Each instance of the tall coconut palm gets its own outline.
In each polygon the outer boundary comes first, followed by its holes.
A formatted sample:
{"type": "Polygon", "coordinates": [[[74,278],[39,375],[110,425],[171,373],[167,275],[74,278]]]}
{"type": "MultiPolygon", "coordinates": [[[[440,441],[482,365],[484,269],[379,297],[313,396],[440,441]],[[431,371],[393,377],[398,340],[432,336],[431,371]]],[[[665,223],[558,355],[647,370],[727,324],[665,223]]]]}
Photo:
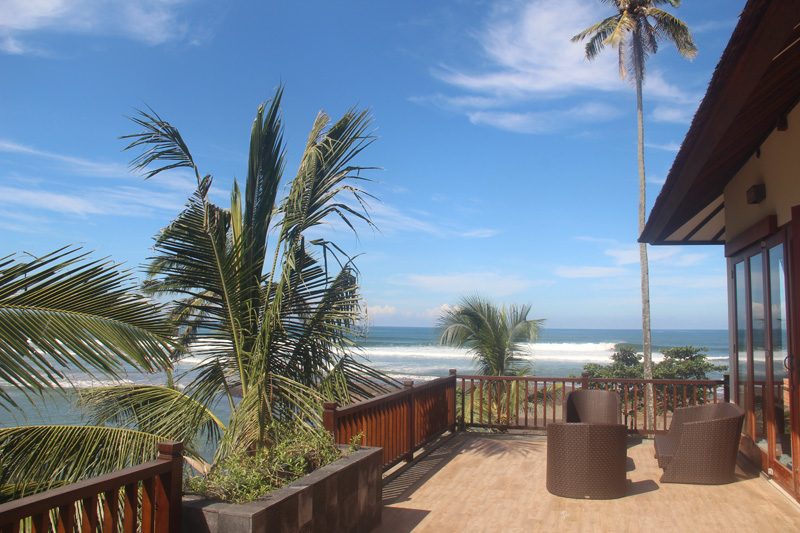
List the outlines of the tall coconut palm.
{"type": "Polygon", "coordinates": [[[218,207],[210,198],[212,176],[201,173],[179,131],[153,111],[142,112],[133,119],[140,131],[127,137],[128,149],[141,151],[132,164],[149,178],[174,169],[190,170],[198,185],[182,213],[156,236],[155,253],[148,266],[147,292],[159,299],[172,299],[169,309],[179,342],[171,355],[176,362],[188,355],[201,360],[197,367],[163,386],[135,385],[96,388],[82,392],[82,400],[94,423],[186,442],[190,464],[203,472],[225,456],[269,446],[276,437],[274,428],[293,420],[305,429],[319,425],[323,400],[349,401],[354,394],[362,397],[385,391],[393,381],[356,360],[354,341],[360,316],[357,271],[352,261],[336,243],[320,237],[319,227],[336,219],[352,229],[357,222],[372,224],[364,205],[367,194],[357,186],[365,169],[353,162],[371,142],[369,113],[350,110],[334,122],[322,111],[315,119],[295,175],[282,198],[278,194],[285,166],[282,123],[280,114],[281,88],[269,103],[259,107],[252,128],[244,191],[234,179],[229,208],[218,207]],[[214,414],[218,402],[224,402],[231,414],[226,421],[214,414]],[[201,447],[215,450],[212,461],[200,457],[201,447]]]}
{"type": "MultiPolygon", "coordinates": [[[[441,344],[461,348],[466,348],[473,357],[478,373],[483,375],[500,376],[523,375],[531,370],[530,364],[519,355],[523,352],[521,343],[536,341],[543,319],[527,319],[531,309],[529,305],[498,307],[482,297],[465,297],[460,304],[452,309],[447,310],[439,320],[439,325],[442,329],[440,340],[441,344]]],[[[493,387],[493,395],[495,400],[498,419],[502,417],[501,409],[504,404],[501,398],[503,394],[519,393],[512,391],[505,392],[499,387],[493,387]]]]}
{"type": "MultiPolygon", "coordinates": [[[[668,12],[657,7],[667,4],[676,8],[680,6],[680,0],[600,0],[611,5],[617,12],[572,37],[574,43],[588,38],[585,48],[586,59],[593,60],[608,45],[617,48],[619,74],[624,80],[630,73],[636,89],[637,153],[639,184],[638,235],[644,230],[646,212],[643,109],[642,91],[645,75],[645,65],[648,57],[658,51],[659,41],[666,40],[674,44],[681,55],[687,58],[695,57],[697,50],[686,24],[668,12]]],[[[652,360],[650,318],[649,273],[646,243],[639,245],[641,285],[644,375],[646,379],[652,379],[652,360]]],[[[649,386],[647,414],[651,413],[652,386],[649,386]]]]}
{"type": "MultiPolygon", "coordinates": [[[[162,306],[138,293],[133,275],[106,259],[94,259],[80,248],[66,247],[36,258],[13,254],[0,259],[0,408],[11,412],[29,402],[38,404],[46,391],[70,387],[71,374],[76,370],[94,376],[115,379],[123,377],[129,368],[149,372],[170,368],[171,329],[162,306]]],[[[0,500],[153,459],[159,437],[126,428],[114,428],[95,425],[31,425],[0,428],[0,500]]]]}

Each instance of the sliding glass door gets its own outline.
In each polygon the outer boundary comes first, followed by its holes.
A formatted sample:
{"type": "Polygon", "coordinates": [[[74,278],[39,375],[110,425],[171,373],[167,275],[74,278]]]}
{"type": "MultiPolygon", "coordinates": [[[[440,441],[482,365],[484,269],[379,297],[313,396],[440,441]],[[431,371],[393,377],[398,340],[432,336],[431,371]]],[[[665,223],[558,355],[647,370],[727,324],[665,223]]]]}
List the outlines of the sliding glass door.
{"type": "Polygon", "coordinates": [[[731,276],[733,283],[733,323],[736,329],[734,337],[736,358],[734,369],[736,384],[734,391],[735,400],[747,413],[743,432],[760,454],[762,467],[770,469],[777,480],[793,491],[794,483],[792,474],[793,466],[791,403],[792,390],[789,368],[789,328],[787,310],[786,251],[783,231],[769,239],[731,258],[731,276]]]}

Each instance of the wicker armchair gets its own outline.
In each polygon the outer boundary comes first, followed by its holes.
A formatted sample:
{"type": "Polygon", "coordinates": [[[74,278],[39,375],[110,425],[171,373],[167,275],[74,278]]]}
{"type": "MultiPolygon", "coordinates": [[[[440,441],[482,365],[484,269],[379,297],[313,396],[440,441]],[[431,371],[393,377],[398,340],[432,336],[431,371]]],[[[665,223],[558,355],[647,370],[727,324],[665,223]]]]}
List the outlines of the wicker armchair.
{"type": "Polygon", "coordinates": [[[547,490],[553,494],[573,498],[608,499],[624,496],[626,492],[626,427],[619,423],[620,417],[619,395],[614,392],[582,389],[574,391],[567,396],[563,412],[564,420],[547,424],[547,490]]]}
{"type": "Polygon", "coordinates": [[[669,432],[655,437],[656,458],[663,471],[661,482],[666,483],[722,484],[733,482],[741,431],[745,412],[737,405],[730,403],[714,403],[697,406],[675,409],[670,427],[669,432]]]}

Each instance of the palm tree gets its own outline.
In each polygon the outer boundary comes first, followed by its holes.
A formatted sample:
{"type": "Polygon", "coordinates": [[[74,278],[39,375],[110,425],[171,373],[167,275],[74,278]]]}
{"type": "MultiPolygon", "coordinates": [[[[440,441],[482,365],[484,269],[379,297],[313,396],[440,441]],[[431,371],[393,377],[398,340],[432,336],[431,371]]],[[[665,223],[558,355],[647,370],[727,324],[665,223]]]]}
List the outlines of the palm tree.
{"type": "MultiPolygon", "coordinates": [[[[586,58],[593,61],[607,44],[617,48],[619,73],[624,80],[631,72],[636,89],[637,149],[639,184],[639,200],[638,223],[639,235],[644,231],[646,208],[645,185],[644,136],[642,90],[645,74],[645,64],[648,57],[658,51],[659,41],[665,39],[673,43],[681,55],[687,58],[696,57],[697,49],[686,24],[658,6],[668,4],[676,8],[680,6],[680,0],[601,0],[605,3],[612,4],[617,12],[577,34],[571,39],[574,43],[588,38],[585,49],[586,58]]],[[[639,243],[641,278],[644,377],[652,380],[652,362],[650,316],[649,273],[646,243],[639,243]]],[[[648,386],[648,418],[652,410],[652,386],[648,386]]]]}
{"type": "MultiPolygon", "coordinates": [[[[526,360],[520,357],[523,342],[535,342],[543,319],[527,319],[531,309],[529,305],[498,307],[482,297],[465,297],[460,304],[452,309],[448,309],[439,320],[439,325],[442,329],[440,344],[466,349],[473,356],[479,375],[504,376],[523,375],[531,371],[531,366],[526,360]]],[[[499,420],[502,416],[501,410],[503,403],[501,387],[493,386],[492,391],[499,420]]],[[[509,390],[506,394],[519,393],[509,390]]]]}
{"type": "MultiPolygon", "coordinates": [[[[171,329],[162,306],[139,294],[132,274],[107,259],[94,259],[78,248],[66,247],[34,259],[13,255],[0,258],[0,380],[7,386],[0,386],[0,408],[8,411],[22,407],[21,402],[38,403],[46,392],[69,387],[70,369],[114,379],[121,378],[129,368],[149,372],[167,369],[170,365],[171,329]],[[13,395],[14,388],[22,395],[13,395]]],[[[125,428],[67,425],[0,427],[0,500],[143,462],[154,458],[160,437],[125,428]],[[63,461],[69,455],[73,460],[63,461]]]]}
{"type": "MultiPolygon", "coordinates": [[[[352,162],[371,142],[369,113],[350,110],[334,122],[322,111],[315,119],[297,170],[283,199],[277,195],[285,167],[280,87],[270,102],[259,107],[252,128],[244,192],[234,179],[229,208],[222,208],[210,200],[212,177],[201,173],[179,131],[153,111],[140,112],[132,121],[142,130],[126,137],[129,149],[141,151],[132,164],[149,178],[172,169],[190,170],[198,185],[182,213],[157,235],[145,285],[148,294],[160,300],[171,298],[168,308],[177,340],[170,357],[176,362],[188,355],[203,360],[197,367],[162,386],[138,385],[103,387],[82,391],[81,400],[95,425],[125,429],[155,438],[181,440],[186,444],[188,463],[203,473],[228,455],[251,452],[275,442],[277,427],[292,422],[311,431],[320,426],[322,401],[349,402],[353,396],[367,398],[397,383],[354,358],[360,313],[357,270],[351,258],[336,243],[312,233],[335,218],[354,231],[357,221],[372,225],[364,201],[370,196],[357,186],[365,169],[352,162]],[[230,420],[223,420],[214,413],[220,400],[231,411],[230,420]],[[214,453],[200,456],[203,448],[214,453]]],[[[98,469],[112,469],[115,465],[101,457],[93,465],[98,469]]],[[[28,457],[40,451],[36,443],[29,443],[28,457]]],[[[116,444],[124,451],[126,442],[116,444]]]]}

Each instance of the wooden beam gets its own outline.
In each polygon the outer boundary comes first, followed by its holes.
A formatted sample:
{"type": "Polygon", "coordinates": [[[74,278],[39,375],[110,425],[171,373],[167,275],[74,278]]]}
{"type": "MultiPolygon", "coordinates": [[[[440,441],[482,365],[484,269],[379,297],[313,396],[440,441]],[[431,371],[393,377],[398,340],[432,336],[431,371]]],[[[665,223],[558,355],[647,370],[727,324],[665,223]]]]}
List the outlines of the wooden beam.
{"type": "Polygon", "coordinates": [[[777,231],[777,215],[769,215],[744,231],[736,236],[728,240],[725,245],[725,256],[730,257],[747,247],[773,234],[777,231]]]}

